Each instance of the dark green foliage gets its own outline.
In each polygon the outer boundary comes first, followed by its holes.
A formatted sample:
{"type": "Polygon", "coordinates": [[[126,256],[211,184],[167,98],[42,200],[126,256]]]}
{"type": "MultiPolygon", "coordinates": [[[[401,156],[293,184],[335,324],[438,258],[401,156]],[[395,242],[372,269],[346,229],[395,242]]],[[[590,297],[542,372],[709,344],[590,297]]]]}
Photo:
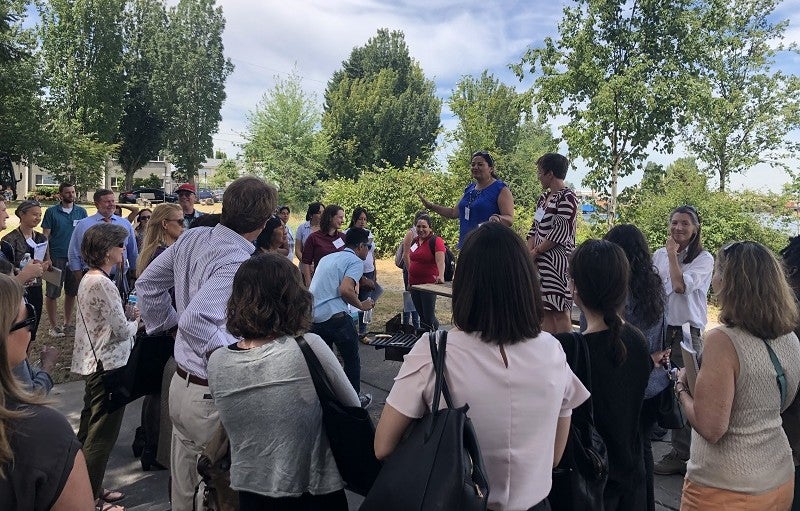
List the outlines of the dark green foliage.
{"type": "Polygon", "coordinates": [[[151,173],[147,178],[134,178],[132,182],[132,188],[125,188],[125,190],[129,190],[141,188],[162,188],[162,176],[151,173]]]}

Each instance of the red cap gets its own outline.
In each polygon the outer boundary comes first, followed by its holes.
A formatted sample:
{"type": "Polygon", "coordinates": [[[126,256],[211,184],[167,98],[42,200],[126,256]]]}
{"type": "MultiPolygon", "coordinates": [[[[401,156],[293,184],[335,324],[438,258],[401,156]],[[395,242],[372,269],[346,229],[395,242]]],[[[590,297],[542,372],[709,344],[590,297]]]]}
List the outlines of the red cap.
{"type": "Polygon", "coordinates": [[[187,191],[192,193],[196,193],[195,187],[188,183],[187,183],[180,185],[175,191],[175,193],[178,193],[182,191],[187,191]]]}

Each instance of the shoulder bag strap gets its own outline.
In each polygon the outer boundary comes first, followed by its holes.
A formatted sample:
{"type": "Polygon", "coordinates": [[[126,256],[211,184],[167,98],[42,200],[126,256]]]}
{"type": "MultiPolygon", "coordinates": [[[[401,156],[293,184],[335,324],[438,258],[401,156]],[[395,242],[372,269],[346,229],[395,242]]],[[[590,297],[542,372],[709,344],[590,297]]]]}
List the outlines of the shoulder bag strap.
{"type": "Polygon", "coordinates": [[[303,336],[298,336],[295,339],[301,350],[305,359],[316,391],[319,399],[328,401],[335,400],[335,394],[327,376],[319,360],[311,348],[305,340],[303,336]]]}
{"type": "MultiPolygon", "coordinates": [[[[591,362],[585,340],[582,334],[573,331],[573,338],[575,346],[575,360],[582,364],[585,381],[583,381],[584,385],[589,392],[592,393],[592,379],[591,362]]],[[[591,397],[586,402],[586,411],[591,422],[594,423],[593,418],[593,403],[591,397]]]]}
{"type": "Polygon", "coordinates": [[[432,411],[438,411],[441,397],[443,394],[447,408],[454,408],[452,400],[444,373],[447,335],[447,331],[442,330],[429,333],[429,341],[436,379],[432,407],[432,411]],[[437,336],[438,338],[438,348],[437,345],[437,336]]]}
{"type": "Polygon", "coordinates": [[[83,316],[81,308],[76,296],[76,301],[77,309],[84,325],[87,333],[87,337],[90,343],[90,347],[92,348],[93,355],[97,364],[100,363],[96,354],[95,348],[94,348],[89,331],[88,326],[83,316]]]}
{"type": "Polygon", "coordinates": [[[781,403],[781,409],[783,409],[787,395],[787,382],[784,370],[776,354],[768,342],[762,339],[767,350],[772,363],[776,371],[776,380],[780,395],[781,403]]]}

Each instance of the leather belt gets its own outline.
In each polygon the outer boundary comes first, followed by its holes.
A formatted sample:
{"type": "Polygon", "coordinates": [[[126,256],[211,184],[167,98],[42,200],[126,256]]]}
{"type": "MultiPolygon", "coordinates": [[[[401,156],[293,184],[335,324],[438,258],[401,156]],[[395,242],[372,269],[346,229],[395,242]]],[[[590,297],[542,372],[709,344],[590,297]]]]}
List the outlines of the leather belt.
{"type": "Polygon", "coordinates": [[[336,319],[349,316],[348,312],[342,311],[332,315],[329,319],[336,319]]]}
{"type": "Polygon", "coordinates": [[[208,387],[208,380],[199,377],[189,373],[185,370],[179,366],[177,366],[176,371],[179,377],[190,382],[194,384],[208,387]]]}

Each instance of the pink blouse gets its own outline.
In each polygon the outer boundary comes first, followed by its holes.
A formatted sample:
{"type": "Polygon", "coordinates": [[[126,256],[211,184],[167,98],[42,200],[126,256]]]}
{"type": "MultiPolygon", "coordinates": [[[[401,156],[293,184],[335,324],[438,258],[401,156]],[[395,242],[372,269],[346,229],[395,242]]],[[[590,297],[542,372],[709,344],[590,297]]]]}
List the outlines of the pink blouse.
{"type": "MultiPolygon", "coordinates": [[[[560,343],[550,334],[543,332],[536,338],[504,347],[508,362],[506,368],[499,346],[483,342],[474,334],[467,334],[455,328],[448,333],[445,373],[455,406],[470,405],[468,414],[476,430],[488,475],[490,490],[488,507],[497,511],[529,508],[548,496],[550,489],[554,444],[558,417],[571,417],[572,410],[588,399],[589,393],[570,369],[560,343]]],[[[407,417],[418,418],[428,412],[433,400],[434,375],[427,335],[425,334],[406,357],[386,402],[407,417]]]]}

